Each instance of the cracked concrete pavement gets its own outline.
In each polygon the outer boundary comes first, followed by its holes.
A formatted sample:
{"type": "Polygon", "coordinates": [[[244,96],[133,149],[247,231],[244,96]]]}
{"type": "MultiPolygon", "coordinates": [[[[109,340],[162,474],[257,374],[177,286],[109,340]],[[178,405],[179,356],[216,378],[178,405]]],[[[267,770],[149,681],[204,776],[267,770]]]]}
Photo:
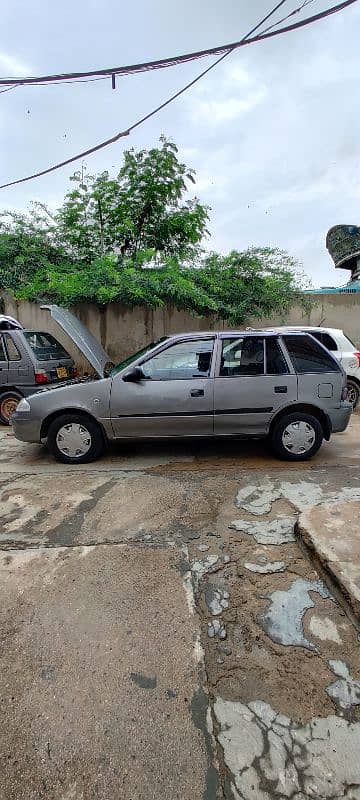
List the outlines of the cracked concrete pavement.
{"type": "Polygon", "coordinates": [[[360,496],[360,417],[355,415],[347,432],[333,438],[311,463],[289,466],[270,458],[261,443],[136,444],[112,449],[100,462],[73,470],[52,461],[44,448],[22,445],[5,429],[0,429],[0,573],[1,701],[0,800],[107,800],[117,797],[127,800],[239,800],[360,798],[360,667],[358,634],[332,585],[326,585],[299,539],[295,524],[299,513],[322,501],[357,502],[360,496]]]}

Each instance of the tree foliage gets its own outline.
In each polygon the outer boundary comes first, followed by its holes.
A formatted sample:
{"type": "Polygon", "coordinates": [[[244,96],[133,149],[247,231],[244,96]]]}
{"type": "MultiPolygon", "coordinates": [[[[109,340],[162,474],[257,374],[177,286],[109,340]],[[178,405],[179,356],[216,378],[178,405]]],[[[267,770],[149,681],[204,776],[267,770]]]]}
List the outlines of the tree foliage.
{"type": "Polygon", "coordinates": [[[150,267],[143,266],[154,256],[153,251],[141,251],[135,259],[123,259],[120,269],[116,258],[112,255],[100,257],[90,264],[80,264],[75,271],[73,265],[64,262],[49,270],[46,266],[36,272],[32,279],[16,293],[17,299],[46,300],[68,306],[83,302],[102,304],[118,302],[128,307],[142,305],[152,308],[170,305],[198,316],[212,316],[225,320],[232,325],[240,325],[250,316],[256,319],[276,314],[285,314],[294,303],[303,301],[300,282],[293,270],[293,264],[287,254],[279,250],[253,249],[242,253],[234,251],[225,257],[213,254],[205,258],[201,265],[195,267],[183,266],[175,259],[167,259],[162,266],[150,267]],[[286,269],[281,265],[285,261],[286,269]]]}
{"type": "Polygon", "coordinates": [[[76,187],[68,192],[61,207],[53,213],[43,204],[33,203],[28,214],[4,212],[0,217],[0,287],[10,292],[19,299],[50,301],[68,306],[82,301],[103,304],[117,301],[128,307],[143,305],[154,308],[168,304],[200,316],[213,315],[235,325],[241,324],[249,317],[258,318],[286,312],[291,305],[302,300],[302,281],[297,271],[297,262],[280,249],[255,248],[242,252],[234,251],[225,256],[214,253],[206,255],[200,247],[207,232],[208,210],[197,198],[186,198],[188,182],[195,183],[194,171],[178,160],[176,145],[162,137],[159,148],[125,152],[123,164],[117,176],[111,179],[107,171],[95,177],[78,172],[71,178],[76,187]]]}

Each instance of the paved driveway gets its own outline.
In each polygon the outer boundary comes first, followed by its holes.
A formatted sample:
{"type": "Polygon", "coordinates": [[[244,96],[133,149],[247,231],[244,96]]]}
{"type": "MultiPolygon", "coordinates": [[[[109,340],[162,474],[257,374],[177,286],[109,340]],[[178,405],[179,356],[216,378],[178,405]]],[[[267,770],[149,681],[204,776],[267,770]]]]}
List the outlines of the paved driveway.
{"type": "Polygon", "coordinates": [[[298,543],[293,529],[299,511],[323,499],[360,496],[360,416],[354,416],[348,432],[334,437],[311,462],[299,466],[283,464],[268,457],[261,443],[136,444],[113,449],[97,463],[72,469],[51,460],[44,448],[19,444],[8,429],[0,429],[1,704],[0,797],[9,800],[109,800],[116,797],[126,800],[197,800],[235,797],[256,800],[291,797],[360,797],[359,759],[344,756],[359,749],[360,663],[358,634],[298,543]]]}

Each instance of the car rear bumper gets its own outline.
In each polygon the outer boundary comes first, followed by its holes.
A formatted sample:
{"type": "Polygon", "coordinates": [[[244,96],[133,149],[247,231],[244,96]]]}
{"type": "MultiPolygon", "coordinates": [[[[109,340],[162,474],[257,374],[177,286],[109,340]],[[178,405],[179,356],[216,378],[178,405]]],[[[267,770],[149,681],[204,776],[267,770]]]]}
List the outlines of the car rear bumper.
{"type": "Polygon", "coordinates": [[[15,437],[21,441],[35,443],[41,442],[41,420],[30,418],[28,413],[23,413],[15,411],[12,415],[11,420],[15,437]]]}
{"type": "Polygon", "coordinates": [[[339,409],[335,409],[331,410],[330,416],[332,428],[332,433],[342,432],[347,429],[352,412],[352,406],[348,403],[342,403],[339,409]]]}

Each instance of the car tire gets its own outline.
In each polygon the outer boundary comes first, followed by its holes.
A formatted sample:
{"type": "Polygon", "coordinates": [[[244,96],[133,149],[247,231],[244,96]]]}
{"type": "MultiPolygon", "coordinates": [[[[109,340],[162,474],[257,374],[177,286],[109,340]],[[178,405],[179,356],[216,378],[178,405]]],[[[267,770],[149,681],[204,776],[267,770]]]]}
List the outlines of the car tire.
{"type": "Polygon", "coordinates": [[[11,423],[11,414],[15,411],[18,404],[22,398],[22,395],[14,390],[9,390],[9,391],[2,393],[0,397],[0,420],[2,424],[9,426],[11,423]]]}
{"type": "Polygon", "coordinates": [[[272,453],[282,460],[293,461],[304,461],[313,457],[320,448],[323,440],[323,429],[318,419],[310,414],[299,412],[294,412],[285,415],[275,422],[269,437],[269,442],[272,453]]]}
{"type": "Polygon", "coordinates": [[[360,393],[360,389],[357,383],[349,378],[347,379],[348,399],[352,405],[354,410],[356,409],[359,402],[360,393]]]}
{"type": "Polygon", "coordinates": [[[104,437],[102,431],[96,421],[90,417],[73,413],[75,414],[65,414],[57,417],[50,425],[48,432],[48,447],[53,456],[59,461],[63,463],[74,464],[82,464],[96,460],[100,455],[104,448],[104,437]]]}

